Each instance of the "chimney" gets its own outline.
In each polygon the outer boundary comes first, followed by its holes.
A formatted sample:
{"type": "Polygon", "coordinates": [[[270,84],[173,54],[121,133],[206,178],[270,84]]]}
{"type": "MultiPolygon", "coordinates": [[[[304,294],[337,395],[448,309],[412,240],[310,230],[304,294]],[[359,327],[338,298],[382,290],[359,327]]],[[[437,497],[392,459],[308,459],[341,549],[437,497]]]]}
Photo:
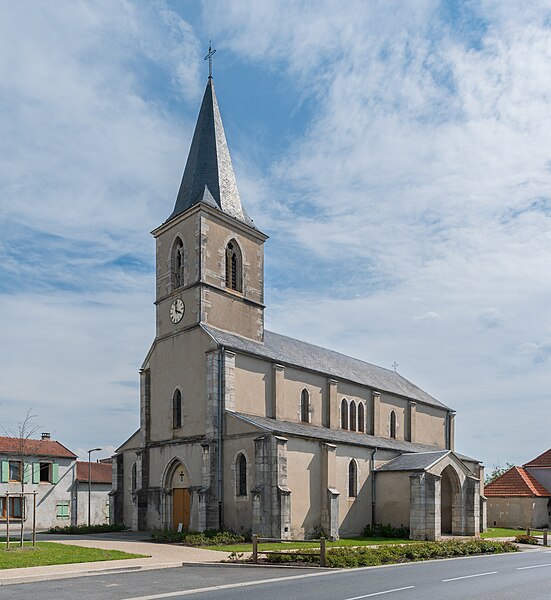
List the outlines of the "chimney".
{"type": "Polygon", "coordinates": [[[41,439],[43,440],[47,440],[51,439],[51,434],[47,432],[43,432],[45,433],[41,433],[41,439]]]}

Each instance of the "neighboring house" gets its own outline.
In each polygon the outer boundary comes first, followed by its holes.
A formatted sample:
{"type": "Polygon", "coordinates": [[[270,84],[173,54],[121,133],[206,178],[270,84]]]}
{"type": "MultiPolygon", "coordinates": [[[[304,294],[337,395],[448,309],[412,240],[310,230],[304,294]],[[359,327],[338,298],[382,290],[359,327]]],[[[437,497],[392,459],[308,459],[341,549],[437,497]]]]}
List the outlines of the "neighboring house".
{"type": "Polygon", "coordinates": [[[535,528],[548,527],[551,523],[551,449],[521,467],[513,467],[485,487],[485,494],[487,498],[488,525],[502,527],[528,527],[535,528]]]}
{"type": "Polygon", "coordinates": [[[360,535],[367,524],[386,523],[410,526],[412,539],[438,539],[444,532],[476,536],[484,526],[485,506],[480,462],[454,452],[455,411],[394,371],[264,329],[264,242],[268,239],[253,222],[241,204],[213,84],[209,77],[174,210],[165,223],[152,232],[156,239],[156,337],[140,370],[140,429],[118,449],[113,466],[112,519],[137,529],[183,528],[200,531],[217,527],[252,531],[263,536],[282,538],[314,536],[323,531],[330,537],[360,535]]]}
{"type": "MultiPolygon", "coordinates": [[[[77,456],[59,442],[51,439],[49,434],[42,434],[42,439],[28,439],[23,442],[19,438],[0,437],[0,528],[5,529],[8,507],[11,527],[18,527],[23,516],[26,530],[32,528],[33,514],[33,494],[36,493],[36,525],[39,530],[79,523],[87,523],[87,484],[82,483],[82,479],[88,480],[87,463],[81,463],[76,460],[77,456]]],[[[94,523],[104,523],[108,521],[106,517],[106,507],[111,486],[111,464],[99,465],[93,462],[92,513],[94,523]]]]}

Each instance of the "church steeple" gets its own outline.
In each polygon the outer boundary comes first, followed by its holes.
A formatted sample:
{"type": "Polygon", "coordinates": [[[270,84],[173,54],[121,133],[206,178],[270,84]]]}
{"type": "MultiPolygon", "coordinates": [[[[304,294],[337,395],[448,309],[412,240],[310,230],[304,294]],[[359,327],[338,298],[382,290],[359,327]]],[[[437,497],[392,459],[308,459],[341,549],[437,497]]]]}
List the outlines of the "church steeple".
{"type": "Polygon", "coordinates": [[[242,206],[239,194],[213,83],[213,78],[209,76],[196,125],[187,161],[174,210],[168,220],[184,212],[196,203],[203,202],[250,226],[255,227],[252,221],[242,206]]]}

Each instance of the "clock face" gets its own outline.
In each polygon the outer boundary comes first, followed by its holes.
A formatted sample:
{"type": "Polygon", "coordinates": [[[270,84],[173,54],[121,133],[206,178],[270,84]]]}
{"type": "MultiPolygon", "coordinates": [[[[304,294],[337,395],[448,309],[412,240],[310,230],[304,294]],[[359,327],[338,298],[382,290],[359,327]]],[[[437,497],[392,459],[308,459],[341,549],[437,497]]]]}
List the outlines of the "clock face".
{"type": "Polygon", "coordinates": [[[184,315],[185,307],[184,303],[179,297],[172,302],[170,309],[170,318],[172,322],[176,324],[180,322],[184,315]]]}

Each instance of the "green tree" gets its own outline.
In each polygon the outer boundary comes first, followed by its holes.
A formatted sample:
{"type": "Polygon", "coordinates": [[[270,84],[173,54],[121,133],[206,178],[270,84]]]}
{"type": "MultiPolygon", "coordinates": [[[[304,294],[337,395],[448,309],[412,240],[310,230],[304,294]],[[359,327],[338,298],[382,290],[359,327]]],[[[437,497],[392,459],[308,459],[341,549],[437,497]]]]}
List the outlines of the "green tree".
{"type": "Polygon", "coordinates": [[[505,468],[499,464],[494,465],[491,472],[485,475],[485,485],[489,484],[502,475],[510,469],[516,465],[507,462],[505,468]]]}

